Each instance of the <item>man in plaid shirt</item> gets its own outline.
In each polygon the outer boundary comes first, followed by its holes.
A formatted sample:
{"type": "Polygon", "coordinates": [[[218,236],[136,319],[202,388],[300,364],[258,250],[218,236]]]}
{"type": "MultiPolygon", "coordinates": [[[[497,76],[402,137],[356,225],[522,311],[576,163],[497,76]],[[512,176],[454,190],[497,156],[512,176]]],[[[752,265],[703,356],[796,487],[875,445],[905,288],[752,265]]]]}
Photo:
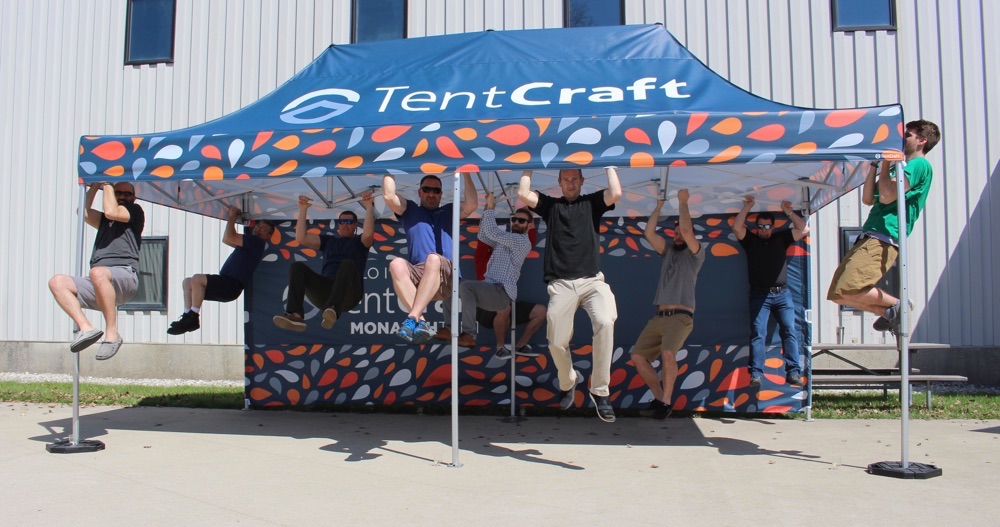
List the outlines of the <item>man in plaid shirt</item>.
{"type": "Polygon", "coordinates": [[[531,244],[527,235],[528,225],[532,218],[531,213],[526,209],[518,209],[511,220],[511,232],[502,231],[497,225],[495,215],[495,196],[491,193],[487,193],[485,211],[480,223],[479,240],[492,245],[494,249],[483,281],[462,281],[459,288],[459,293],[462,304],[461,333],[458,338],[458,345],[464,347],[475,347],[477,330],[476,315],[477,307],[489,311],[499,311],[508,307],[517,296],[517,284],[524,260],[530,250],[531,244]]]}

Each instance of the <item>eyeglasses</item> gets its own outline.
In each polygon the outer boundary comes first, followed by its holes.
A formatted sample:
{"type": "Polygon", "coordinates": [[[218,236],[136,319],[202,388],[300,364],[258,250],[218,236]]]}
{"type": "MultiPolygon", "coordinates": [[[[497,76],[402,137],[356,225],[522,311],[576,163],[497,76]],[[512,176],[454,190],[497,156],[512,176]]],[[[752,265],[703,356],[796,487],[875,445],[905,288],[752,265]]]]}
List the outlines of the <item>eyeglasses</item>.
{"type": "Polygon", "coordinates": [[[128,191],[121,191],[115,190],[114,193],[116,196],[129,197],[133,197],[135,193],[128,191]]]}
{"type": "Polygon", "coordinates": [[[421,186],[420,190],[425,193],[437,194],[441,194],[443,190],[439,187],[425,186],[421,186]]]}
{"type": "Polygon", "coordinates": [[[764,230],[771,230],[773,226],[774,225],[768,224],[757,224],[757,227],[764,230]]]}
{"type": "Polygon", "coordinates": [[[529,223],[530,220],[520,217],[512,217],[510,221],[514,224],[525,224],[529,223]]]}
{"type": "Polygon", "coordinates": [[[338,224],[343,225],[351,225],[355,224],[357,220],[351,219],[340,219],[336,220],[338,224]]]}

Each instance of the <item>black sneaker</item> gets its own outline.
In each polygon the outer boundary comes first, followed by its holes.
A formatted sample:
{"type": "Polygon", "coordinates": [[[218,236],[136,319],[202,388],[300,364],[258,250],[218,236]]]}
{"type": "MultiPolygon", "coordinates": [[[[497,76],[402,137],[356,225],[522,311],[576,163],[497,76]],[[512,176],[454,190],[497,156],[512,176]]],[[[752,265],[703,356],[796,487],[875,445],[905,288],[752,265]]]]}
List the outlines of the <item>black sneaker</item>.
{"type": "Polygon", "coordinates": [[[536,357],[540,356],[540,353],[533,350],[530,344],[526,344],[523,346],[519,347],[515,350],[515,354],[519,356],[536,357]]]}
{"type": "Polygon", "coordinates": [[[753,373],[750,380],[749,387],[752,388],[761,388],[763,381],[762,375],[758,373],[753,373]]]}
{"type": "Polygon", "coordinates": [[[199,314],[192,311],[188,311],[181,315],[177,321],[173,322],[167,331],[168,334],[173,335],[179,335],[200,329],[199,314]]]}
{"type": "Polygon", "coordinates": [[[616,421],[616,419],[612,405],[609,396],[601,396],[590,393],[590,397],[595,406],[599,418],[605,422],[612,423],[616,421]]]}
{"type": "Polygon", "coordinates": [[[667,418],[672,414],[673,408],[672,403],[663,403],[661,402],[660,406],[654,410],[652,418],[658,420],[663,420],[667,418]]]}
{"type": "Polygon", "coordinates": [[[650,401],[645,409],[639,411],[639,415],[642,417],[653,417],[656,413],[659,408],[666,405],[660,401],[656,399],[650,401]]]}
{"type": "Polygon", "coordinates": [[[494,357],[501,360],[507,360],[512,359],[513,355],[510,349],[506,347],[501,347],[496,350],[494,357]]]}
{"type": "MultiPolygon", "coordinates": [[[[877,331],[889,331],[894,334],[898,333],[901,320],[901,301],[895,305],[886,309],[884,315],[879,317],[873,324],[873,329],[877,331]]],[[[908,299],[907,305],[910,313],[913,309],[913,302],[908,299]]]]}
{"type": "Polygon", "coordinates": [[[789,386],[797,387],[801,387],[804,385],[803,380],[800,373],[796,372],[789,372],[786,376],[786,381],[789,386]]]}

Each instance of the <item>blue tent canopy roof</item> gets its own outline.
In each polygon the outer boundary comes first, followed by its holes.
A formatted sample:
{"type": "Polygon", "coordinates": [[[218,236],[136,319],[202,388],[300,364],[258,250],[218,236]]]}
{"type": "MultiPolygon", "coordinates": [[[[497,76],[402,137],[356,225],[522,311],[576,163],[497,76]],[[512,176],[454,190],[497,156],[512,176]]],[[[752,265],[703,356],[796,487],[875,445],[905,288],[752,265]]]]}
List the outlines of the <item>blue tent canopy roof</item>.
{"type": "Polygon", "coordinates": [[[256,217],[293,218],[297,194],[312,194],[324,202],[332,216],[351,204],[364,187],[380,185],[382,174],[395,174],[402,190],[415,184],[423,174],[481,173],[481,182],[514,183],[523,168],[537,170],[537,189],[551,192],[559,168],[584,168],[589,187],[602,189],[601,167],[616,166],[630,195],[619,212],[647,213],[665,181],[670,189],[691,188],[695,213],[732,212],[744,194],[755,193],[761,208],[776,208],[786,198],[801,209],[815,211],[862,182],[857,162],[884,156],[902,157],[902,110],[898,105],[857,109],[807,109],[779,104],[746,92],[712,72],[659,25],[480,32],[331,47],[276,90],[249,106],[210,122],[185,129],[144,135],[83,137],[80,144],[79,175],[85,183],[121,178],[137,182],[142,199],[222,218],[225,204],[239,205],[256,217]]]}

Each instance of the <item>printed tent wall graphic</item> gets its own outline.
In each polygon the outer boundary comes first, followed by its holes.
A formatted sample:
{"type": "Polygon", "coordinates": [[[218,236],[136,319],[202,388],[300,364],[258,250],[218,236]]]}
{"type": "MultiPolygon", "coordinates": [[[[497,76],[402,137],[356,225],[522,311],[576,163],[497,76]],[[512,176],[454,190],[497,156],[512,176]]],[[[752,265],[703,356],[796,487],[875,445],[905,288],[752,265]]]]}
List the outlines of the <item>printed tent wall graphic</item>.
{"type": "Polygon", "coordinates": [[[328,214],[353,206],[358,192],[380,184],[382,173],[396,174],[402,191],[415,186],[422,174],[449,174],[457,171],[494,172],[499,183],[514,184],[522,168],[537,171],[537,189],[558,194],[555,176],[560,168],[585,168],[586,192],[604,187],[603,166],[618,166],[627,193],[614,215],[645,215],[667,181],[670,189],[691,188],[693,214],[734,213],[742,196],[751,192],[759,197],[757,209],[777,210],[779,202],[788,198],[797,209],[814,212],[863,181],[858,161],[898,156],[902,145],[902,111],[898,105],[857,109],[818,110],[783,105],[749,94],[715,74],[658,25],[635,26],[483,32],[330,47],[313,62],[273,92],[237,112],[191,128],[143,135],[82,137],[78,171],[83,184],[121,178],[136,182],[144,200],[223,219],[226,205],[239,205],[255,218],[294,219],[298,194],[313,195],[328,206],[328,214]]]}

